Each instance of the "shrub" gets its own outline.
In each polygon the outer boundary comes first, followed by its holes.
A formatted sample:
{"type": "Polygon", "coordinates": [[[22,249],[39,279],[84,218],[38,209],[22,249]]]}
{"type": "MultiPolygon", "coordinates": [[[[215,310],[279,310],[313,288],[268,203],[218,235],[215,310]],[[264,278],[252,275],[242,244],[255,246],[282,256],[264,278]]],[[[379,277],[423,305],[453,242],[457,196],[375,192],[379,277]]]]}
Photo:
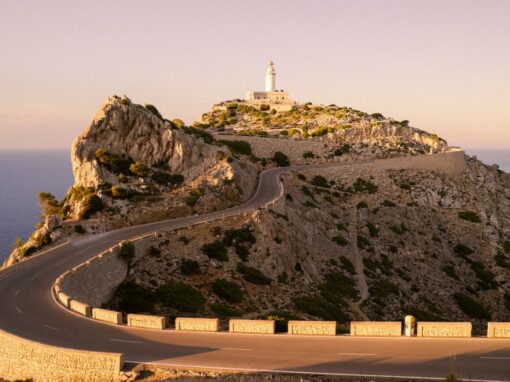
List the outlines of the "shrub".
{"type": "Polygon", "coordinates": [[[75,233],[80,234],[84,234],[86,232],[83,226],[78,224],[79,225],[75,225],[74,228],[75,233]]]}
{"type": "Polygon", "coordinates": [[[251,155],[252,153],[252,149],[250,143],[245,141],[239,140],[232,141],[226,140],[221,140],[220,142],[228,147],[232,153],[235,153],[243,155],[251,155]]]}
{"type": "Polygon", "coordinates": [[[462,311],[467,315],[472,318],[487,320],[491,319],[490,312],[481,304],[477,301],[471,297],[461,292],[458,292],[453,295],[454,299],[462,311]]]}
{"type": "Polygon", "coordinates": [[[503,268],[510,268],[510,263],[509,263],[507,258],[503,253],[499,252],[498,253],[495,257],[496,264],[500,267],[503,268]]]}
{"type": "Polygon", "coordinates": [[[110,153],[102,148],[96,149],[95,156],[96,160],[102,165],[106,167],[109,171],[119,175],[119,174],[130,175],[131,173],[129,169],[134,162],[130,157],[122,157],[116,154],[110,153]]]}
{"type": "Polygon", "coordinates": [[[261,317],[262,319],[273,320],[275,321],[275,332],[280,333],[286,333],[288,330],[288,320],[299,320],[299,317],[292,313],[287,311],[282,311],[276,310],[270,312],[265,317],[261,317]]]}
{"type": "Polygon", "coordinates": [[[389,227],[391,231],[398,235],[402,235],[408,231],[407,227],[402,223],[401,222],[400,226],[393,225],[389,227]]]}
{"type": "Polygon", "coordinates": [[[481,223],[481,219],[479,215],[476,212],[472,211],[462,211],[458,213],[459,218],[472,222],[477,223],[481,223]]]}
{"type": "Polygon", "coordinates": [[[342,311],[339,307],[329,302],[323,298],[319,296],[302,296],[294,299],[294,304],[297,309],[302,312],[313,316],[322,318],[324,320],[347,322],[350,318],[347,314],[342,311]]]}
{"type": "Polygon", "coordinates": [[[198,290],[189,285],[179,282],[171,282],[160,287],[156,292],[156,294],[163,305],[184,312],[198,312],[202,307],[206,300],[198,290]]]}
{"type": "Polygon", "coordinates": [[[348,232],[348,230],[346,226],[342,223],[338,223],[337,226],[337,230],[342,231],[348,232]]]}
{"type": "Polygon", "coordinates": [[[354,182],[353,187],[356,192],[366,192],[370,194],[376,193],[378,190],[378,186],[371,182],[371,181],[360,178],[359,178],[354,182]]]}
{"type": "Polygon", "coordinates": [[[329,188],[330,186],[326,178],[320,175],[316,175],[318,176],[314,176],[311,182],[311,184],[316,186],[325,188],[329,188]]]}
{"type": "Polygon", "coordinates": [[[218,316],[222,318],[233,317],[239,317],[243,314],[240,311],[230,305],[218,302],[215,302],[210,305],[211,310],[218,316]]]}
{"type": "Polygon", "coordinates": [[[131,281],[127,281],[120,285],[116,293],[119,298],[119,307],[123,312],[130,313],[134,313],[151,312],[155,301],[155,297],[152,291],[141,286],[131,281]]]}
{"type": "Polygon", "coordinates": [[[355,274],[356,272],[354,265],[349,259],[344,256],[341,256],[340,259],[341,267],[349,273],[351,274],[355,274]]]}
{"type": "Polygon", "coordinates": [[[281,167],[285,167],[290,166],[290,162],[288,157],[283,153],[279,151],[276,151],[273,156],[272,159],[273,162],[276,163],[277,166],[281,167]]]}
{"type": "Polygon", "coordinates": [[[234,243],[238,244],[241,243],[245,243],[251,245],[256,242],[256,238],[251,231],[249,226],[245,226],[239,229],[230,229],[225,231],[223,240],[223,244],[229,246],[233,245],[234,243]]]}
{"type": "Polygon", "coordinates": [[[360,201],[357,205],[356,208],[359,209],[364,209],[368,208],[368,204],[364,201],[360,201]]]}
{"type": "Polygon", "coordinates": [[[366,225],[369,231],[370,236],[373,237],[378,237],[379,231],[379,230],[373,223],[369,222],[368,221],[367,225],[366,225]]]}
{"type": "Polygon", "coordinates": [[[340,147],[335,149],[333,153],[335,157],[336,156],[340,156],[349,152],[351,148],[350,145],[346,144],[345,144],[340,147]]]}
{"type": "Polygon", "coordinates": [[[236,269],[243,277],[247,281],[254,284],[265,285],[271,285],[271,279],[267,277],[259,270],[255,268],[247,266],[242,263],[238,263],[236,269]]]}
{"type": "Polygon", "coordinates": [[[35,246],[38,250],[39,249],[43,247],[52,243],[52,241],[51,237],[49,233],[45,233],[45,234],[38,235],[35,239],[35,246]]]}
{"type": "Polygon", "coordinates": [[[479,280],[479,284],[481,288],[486,289],[494,289],[497,287],[497,283],[494,279],[495,277],[494,273],[490,272],[485,268],[484,264],[478,261],[470,261],[470,266],[479,280]]]}
{"type": "Polygon", "coordinates": [[[307,196],[312,198],[313,199],[315,198],[314,194],[312,192],[308,187],[304,186],[302,186],[301,189],[304,195],[305,194],[307,196]]]}
{"type": "Polygon", "coordinates": [[[383,206],[390,207],[396,207],[396,204],[393,202],[389,200],[385,200],[381,203],[383,206]]]}
{"type": "Polygon", "coordinates": [[[181,262],[180,266],[180,270],[181,274],[188,276],[193,275],[200,274],[201,272],[200,264],[197,261],[188,259],[183,259],[181,262]]]}
{"type": "Polygon", "coordinates": [[[38,197],[40,206],[44,215],[46,216],[54,214],[57,214],[60,210],[61,206],[60,204],[55,197],[55,196],[50,193],[46,192],[39,192],[38,197]]]}
{"type": "Polygon", "coordinates": [[[134,244],[128,241],[125,241],[120,244],[119,256],[123,259],[129,264],[130,264],[135,255],[135,249],[134,244]]]}
{"type": "Polygon", "coordinates": [[[325,275],[325,281],[319,285],[319,289],[323,298],[332,303],[341,305],[345,304],[344,298],[348,298],[355,300],[359,298],[359,293],[355,286],[356,284],[352,278],[340,272],[333,272],[325,275]]]}
{"type": "Polygon", "coordinates": [[[336,236],[331,239],[336,243],[341,246],[346,246],[350,245],[350,244],[349,240],[340,235],[336,236]]]}
{"type": "Polygon", "coordinates": [[[171,174],[164,172],[160,171],[156,171],[151,175],[152,180],[158,184],[163,185],[178,185],[183,183],[184,181],[184,176],[180,174],[171,174]]]}
{"type": "Polygon", "coordinates": [[[197,203],[200,198],[202,194],[202,193],[200,190],[196,189],[191,189],[188,193],[186,197],[185,201],[188,206],[192,207],[197,203]]]}
{"type": "Polygon", "coordinates": [[[243,299],[243,293],[239,285],[234,282],[229,281],[224,279],[218,279],[213,282],[212,288],[213,292],[218,296],[226,300],[231,303],[240,303],[243,299]]]}
{"type": "Polygon", "coordinates": [[[104,204],[99,196],[95,194],[89,194],[85,195],[82,201],[82,208],[79,214],[79,219],[87,219],[93,214],[100,211],[104,209],[104,204]]]}
{"type": "Polygon", "coordinates": [[[455,280],[460,281],[460,279],[455,270],[454,266],[451,264],[445,264],[441,269],[445,274],[455,280]]]}
{"type": "Polygon", "coordinates": [[[151,104],[144,104],[145,108],[162,120],[163,120],[163,118],[161,114],[155,106],[151,104]]]}
{"type": "Polygon", "coordinates": [[[315,157],[315,154],[311,151],[305,151],[302,155],[304,159],[311,159],[315,157]]]}
{"type": "Polygon", "coordinates": [[[227,249],[221,241],[217,240],[211,243],[205,244],[201,248],[205,255],[211,259],[213,259],[224,262],[228,261],[228,258],[227,249]]]}
{"type": "Polygon", "coordinates": [[[246,262],[250,253],[249,249],[245,246],[244,245],[236,244],[234,248],[235,248],[235,252],[238,257],[239,257],[241,261],[246,262]]]}
{"type": "Polygon", "coordinates": [[[506,240],[503,244],[503,249],[506,254],[510,254],[510,240],[506,240]]]}
{"type": "Polygon", "coordinates": [[[289,281],[288,276],[286,272],[283,272],[277,276],[277,279],[279,283],[288,284],[289,281]]]}
{"type": "Polygon", "coordinates": [[[131,164],[129,168],[130,172],[135,175],[139,177],[143,177],[147,176],[149,172],[149,168],[144,163],[140,162],[136,162],[132,164],[131,164]]]}
{"type": "Polygon", "coordinates": [[[468,246],[461,243],[459,243],[453,248],[454,252],[463,258],[465,258],[475,252],[474,251],[474,250],[468,246]]]}
{"type": "Polygon", "coordinates": [[[180,130],[186,133],[202,139],[205,143],[211,144],[215,141],[211,134],[207,132],[207,131],[200,127],[196,127],[192,126],[193,127],[183,126],[181,127],[177,126],[180,130]]]}
{"type": "Polygon", "coordinates": [[[358,248],[363,249],[365,249],[369,247],[370,246],[370,242],[368,239],[361,235],[358,235],[357,238],[357,244],[358,248]]]}
{"type": "Polygon", "coordinates": [[[399,289],[397,285],[387,280],[381,279],[373,282],[369,289],[371,295],[376,301],[381,302],[389,296],[390,294],[397,295],[399,294],[399,289]]]}
{"type": "Polygon", "coordinates": [[[125,199],[129,198],[130,194],[130,192],[126,189],[121,187],[113,186],[111,189],[111,194],[114,199],[125,199]]]}

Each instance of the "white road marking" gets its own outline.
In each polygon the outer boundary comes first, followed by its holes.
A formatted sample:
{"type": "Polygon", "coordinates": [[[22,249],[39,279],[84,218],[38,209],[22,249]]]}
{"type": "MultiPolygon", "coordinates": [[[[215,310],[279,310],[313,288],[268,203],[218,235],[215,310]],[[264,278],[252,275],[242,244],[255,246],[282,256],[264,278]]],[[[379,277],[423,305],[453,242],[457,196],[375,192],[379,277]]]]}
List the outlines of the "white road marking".
{"type": "Polygon", "coordinates": [[[224,348],[220,348],[221,350],[225,350],[242,351],[252,351],[252,349],[242,348],[235,348],[225,347],[224,348]]]}
{"type": "Polygon", "coordinates": [[[46,324],[43,324],[43,326],[47,328],[52,330],[59,331],[60,329],[54,327],[46,324]]]}
{"type": "Polygon", "coordinates": [[[15,293],[14,295],[15,297],[19,294],[20,290],[18,289],[15,293]]]}
{"type": "Polygon", "coordinates": [[[510,360],[510,357],[501,357],[489,356],[485,356],[483,357],[479,357],[482,359],[486,359],[503,360],[510,360]]]}
{"type": "Polygon", "coordinates": [[[337,353],[338,355],[353,356],[376,356],[376,354],[372,353],[337,353]]]}
{"type": "Polygon", "coordinates": [[[126,340],[120,339],[109,339],[114,342],[131,343],[143,344],[143,342],[141,341],[126,340]]]}
{"type": "Polygon", "coordinates": [[[23,313],[20,308],[19,309],[16,305],[15,309],[19,312],[17,313],[23,314],[23,313]]]}

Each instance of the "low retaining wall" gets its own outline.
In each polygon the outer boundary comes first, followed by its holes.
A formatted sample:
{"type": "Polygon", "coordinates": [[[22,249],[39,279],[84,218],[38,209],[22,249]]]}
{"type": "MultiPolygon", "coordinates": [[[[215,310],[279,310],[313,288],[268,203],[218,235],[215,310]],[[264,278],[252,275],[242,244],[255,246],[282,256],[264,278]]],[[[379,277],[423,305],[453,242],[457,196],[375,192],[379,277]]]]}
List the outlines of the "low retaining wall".
{"type": "Polygon", "coordinates": [[[92,318],[102,321],[111,323],[116,324],[122,324],[122,314],[123,313],[110,310],[98,308],[93,308],[92,311],[92,318]]]}
{"type": "Polygon", "coordinates": [[[402,322],[369,322],[355,321],[351,322],[350,329],[350,335],[353,336],[402,336],[402,322]]]}
{"type": "Polygon", "coordinates": [[[92,307],[89,305],[76,300],[71,299],[69,304],[69,308],[73,311],[77,313],[81,314],[87,317],[91,317],[92,307]]]}
{"type": "Polygon", "coordinates": [[[288,321],[288,334],[293,335],[336,335],[336,329],[337,323],[334,321],[288,321]]]}
{"type": "Polygon", "coordinates": [[[465,154],[463,150],[457,149],[451,149],[453,150],[443,153],[439,153],[428,155],[421,155],[384,159],[376,160],[375,162],[378,167],[386,169],[409,169],[407,168],[420,169],[430,171],[438,171],[454,177],[459,175],[466,169],[465,154]]]}
{"type": "Polygon", "coordinates": [[[209,318],[189,318],[177,317],[175,321],[175,330],[180,331],[196,331],[217,332],[219,329],[219,319],[209,318]]]}
{"type": "Polygon", "coordinates": [[[62,292],[58,292],[58,293],[55,291],[57,298],[60,303],[67,308],[70,308],[70,304],[71,298],[66,294],[62,292]]]}
{"type": "Polygon", "coordinates": [[[165,317],[145,315],[133,314],[127,314],[127,324],[128,326],[144,328],[159,329],[166,329],[166,319],[165,317]]]}
{"type": "Polygon", "coordinates": [[[487,337],[492,338],[510,338],[510,322],[489,322],[488,324],[487,333],[487,337]]]}
{"type": "Polygon", "coordinates": [[[417,327],[417,336],[428,337],[471,337],[472,329],[472,324],[468,322],[418,322],[417,327]]]}
{"type": "Polygon", "coordinates": [[[0,379],[13,380],[32,380],[40,382],[51,382],[55,381],[72,382],[91,381],[95,382],[104,381],[119,381],[120,372],[123,366],[123,354],[81,351],[56,347],[42,344],[21,338],[7,333],[0,330],[0,379]]]}
{"type": "Polygon", "coordinates": [[[235,319],[229,321],[229,333],[240,333],[263,334],[275,334],[275,320],[241,320],[235,319]]]}

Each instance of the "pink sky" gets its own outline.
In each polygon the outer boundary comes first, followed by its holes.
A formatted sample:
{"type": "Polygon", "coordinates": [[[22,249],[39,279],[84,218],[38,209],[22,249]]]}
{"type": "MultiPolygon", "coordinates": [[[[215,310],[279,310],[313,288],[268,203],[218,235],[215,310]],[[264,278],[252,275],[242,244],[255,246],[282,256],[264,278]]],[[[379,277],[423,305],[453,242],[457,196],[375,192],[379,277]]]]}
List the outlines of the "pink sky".
{"type": "Polygon", "coordinates": [[[41,1],[1,0],[0,5],[0,149],[69,147],[74,137],[89,124],[97,109],[110,94],[126,94],[136,103],[153,103],[168,118],[181,118],[188,122],[195,120],[215,102],[243,96],[246,89],[263,89],[267,61],[274,60],[277,72],[277,87],[286,89],[295,100],[349,106],[372,113],[379,112],[397,119],[409,119],[413,126],[436,133],[453,144],[471,148],[510,148],[510,0],[405,0],[225,1],[217,0],[149,1],[41,1]]]}

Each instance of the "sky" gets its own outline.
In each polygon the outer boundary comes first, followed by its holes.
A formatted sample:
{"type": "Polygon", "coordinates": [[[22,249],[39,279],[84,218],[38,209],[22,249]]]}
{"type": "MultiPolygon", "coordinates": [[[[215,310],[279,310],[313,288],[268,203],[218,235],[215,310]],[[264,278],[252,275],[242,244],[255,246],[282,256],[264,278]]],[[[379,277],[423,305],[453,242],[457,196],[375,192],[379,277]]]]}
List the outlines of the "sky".
{"type": "Polygon", "coordinates": [[[247,1],[225,0],[156,0],[46,1],[0,0],[0,149],[67,148],[81,131],[88,126],[97,110],[108,96],[125,94],[135,103],[156,105],[166,119],[181,118],[190,124],[219,101],[243,97],[246,90],[263,90],[265,70],[269,59],[275,62],[277,88],[289,91],[291,98],[299,101],[349,106],[371,113],[378,112],[399,120],[406,119],[415,127],[438,134],[451,144],[471,148],[510,148],[510,0],[267,0],[247,1]]]}

